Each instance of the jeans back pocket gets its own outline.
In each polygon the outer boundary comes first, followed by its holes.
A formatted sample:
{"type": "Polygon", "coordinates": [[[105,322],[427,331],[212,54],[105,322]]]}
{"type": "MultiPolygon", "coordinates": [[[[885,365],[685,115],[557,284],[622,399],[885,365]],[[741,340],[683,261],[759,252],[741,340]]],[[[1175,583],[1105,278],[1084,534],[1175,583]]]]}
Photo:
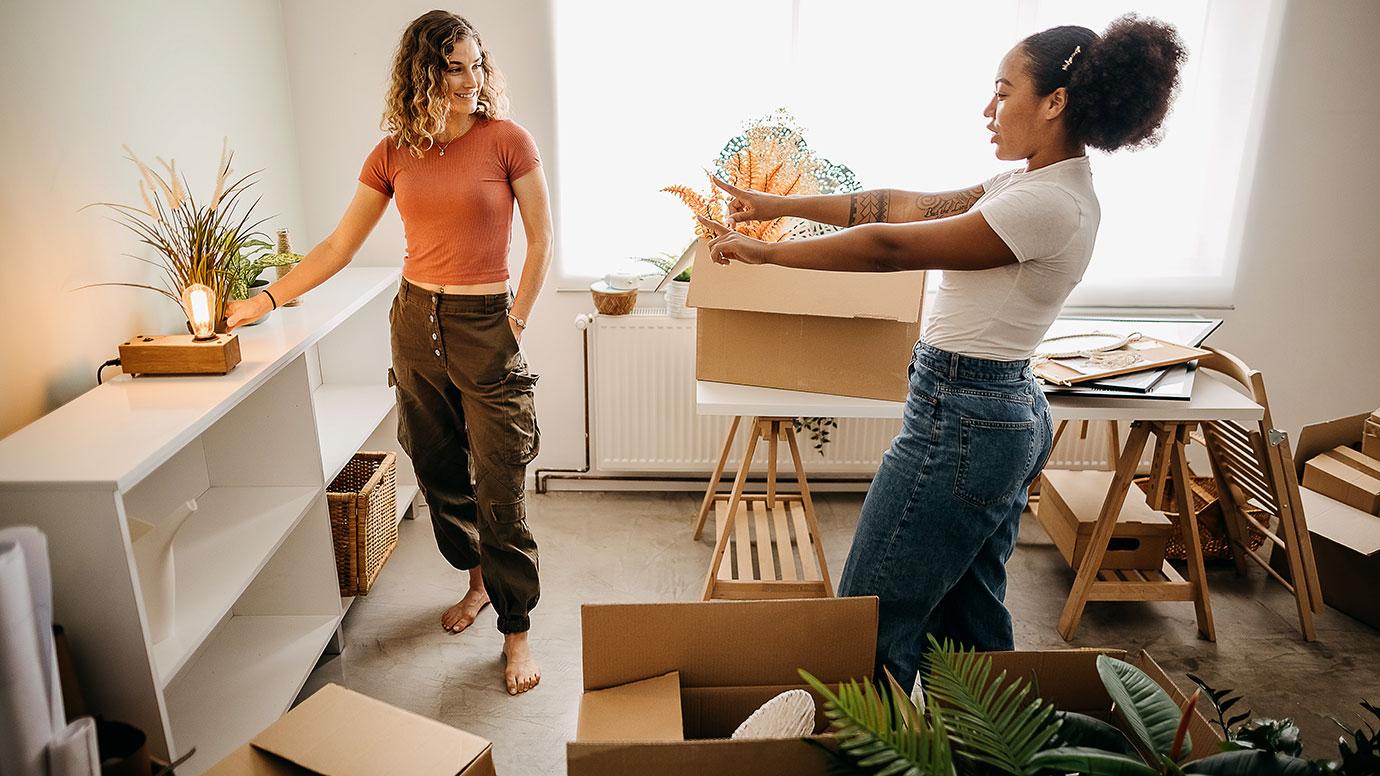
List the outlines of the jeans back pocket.
{"type": "Polygon", "coordinates": [[[1012,501],[1029,475],[1036,446],[1037,420],[1015,421],[1000,421],[960,417],[959,456],[954,491],[957,497],[975,506],[984,507],[1012,501]]]}

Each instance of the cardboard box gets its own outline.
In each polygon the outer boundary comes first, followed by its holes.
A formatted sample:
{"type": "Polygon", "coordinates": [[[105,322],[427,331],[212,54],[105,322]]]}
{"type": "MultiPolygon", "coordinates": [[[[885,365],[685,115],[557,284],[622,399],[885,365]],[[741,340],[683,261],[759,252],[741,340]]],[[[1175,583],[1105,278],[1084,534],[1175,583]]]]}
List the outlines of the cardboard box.
{"type": "MultiPolygon", "coordinates": [[[[587,605],[582,608],[584,685],[577,736],[566,748],[569,776],[702,776],[755,776],[768,773],[788,773],[798,776],[825,776],[830,773],[830,756],[803,740],[730,740],[731,732],[761,704],[784,690],[803,687],[796,670],[803,667],[827,683],[870,678],[873,666],[878,606],[876,597],[757,601],[724,601],[628,605],[587,605]],[[679,700],[684,741],[658,723],[647,738],[635,733],[645,714],[667,721],[669,707],[679,700]],[[608,692],[633,687],[622,706],[608,692]],[[667,678],[678,674],[679,692],[667,678]]],[[[1060,708],[1108,718],[1112,704],[1096,674],[1095,659],[1102,652],[1137,664],[1181,702],[1184,696],[1145,653],[1130,659],[1121,651],[1073,650],[1069,651],[992,653],[996,674],[1005,669],[1009,676],[1035,677],[1043,696],[1060,708]]],[[[1216,752],[1217,737],[1200,714],[1191,723],[1195,756],[1216,752]]],[[[828,746],[834,745],[820,704],[813,741],[828,746]]]]}
{"type": "MultiPolygon", "coordinates": [[[[1380,521],[1374,516],[1304,486],[1300,491],[1304,518],[1310,533],[1322,595],[1328,605],[1376,628],[1380,628],[1380,598],[1373,593],[1380,584],[1380,521]]],[[[1340,445],[1355,445],[1361,440],[1367,416],[1363,414],[1303,427],[1296,450],[1296,465],[1301,472],[1307,467],[1303,462],[1340,445]]],[[[1289,574],[1287,560],[1277,547],[1271,558],[1271,566],[1287,578],[1289,574]]]]}
{"type": "Polygon", "coordinates": [[[296,776],[300,774],[325,774],[339,776],[495,776],[489,741],[468,733],[330,683],[208,771],[207,776],[296,776]]]}
{"type": "Polygon", "coordinates": [[[1346,445],[1340,445],[1307,460],[1304,467],[1303,486],[1372,515],[1380,514],[1380,460],[1372,459],[1346,445]]]}
{"type": "MultiPolygon", "coordinates": [[[[1075,471],[1046,469],[1043,473],[1039,501],[1036,507],[1036,516],[1071,567],[1079,568],[1103,503],[1110,488],[1114,473],[1105,471],[1075,471]]],[[[1106,569],[1159,570],[1164,562],[1167,541],[1174,527],[1164,514],[1149,507],[1140,489],[1132,487],[1126,498],[1102,565],[1106,569]]]]}
{"type": "Polygon", "coordinates": [[[708,258],[707,243],[697,242],[688,305],[697,309],[696,375],[697,379],[884,400],[904,400],[907,392],[907,368],[919,336],[925,277],[923,272],[884,273],[838,272],[793,269],[769,265],[717,264],[708,258]]]}
{"type": "Polygon", "coordinates": [[[1364,424],[1361,449],[1364,454],[1374,459],[1380,459],[1380,408],[1371,413],[1364,424]]]}

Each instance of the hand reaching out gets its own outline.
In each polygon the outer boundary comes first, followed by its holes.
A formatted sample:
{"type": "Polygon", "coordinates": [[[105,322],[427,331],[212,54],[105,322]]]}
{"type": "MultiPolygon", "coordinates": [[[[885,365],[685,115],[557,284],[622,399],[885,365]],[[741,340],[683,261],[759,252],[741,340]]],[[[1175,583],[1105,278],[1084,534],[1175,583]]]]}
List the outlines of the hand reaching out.
{"type": "Polygon", "coordinates": [[[696,215],[697,220],[715,236],[708,243],[710,258],[717,263],[726,265],[733,261],[751,264],[759,264],[768,263],[769,244],[732,231],[721,223],[696,215]]]}

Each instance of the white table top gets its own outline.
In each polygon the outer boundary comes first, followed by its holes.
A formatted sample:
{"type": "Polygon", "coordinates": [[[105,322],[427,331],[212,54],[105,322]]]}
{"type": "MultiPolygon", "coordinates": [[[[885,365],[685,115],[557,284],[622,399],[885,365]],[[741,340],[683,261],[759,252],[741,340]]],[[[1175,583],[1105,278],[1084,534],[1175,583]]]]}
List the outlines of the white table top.
{"type": "MultiPolygon", "coordinates": [[[[1264,414],[1261,407],[1213,374],[1201,371],[1196,376],[1192,397],[1188,401],[1155,399],[1049,395],[1051,416],[1055,422],[1067,420],[1176,421],[1232,420],[1245,423],[1257,422],[1264,414]]],[[[819,417],[852,418],[901,418],[903,405],[899,402],[855,398],[704,381],[697,381],[697,408],[700,415],[819,417]]]]}
{"type": "MultiPolygon", "coordinates": [[[[227,375],[116,377],[76,398],[0,441],[0,487],[19,487],[58,482],[71,486],[128,489],[224,415],[231,407],[377,295],[398,284],[400,268],[347,268],[303,297],[303,305],[277,310],[261,325],[238,329],[242,362],[227,375]]],[[[111,332],[111,347],[138,332],[111,332]]]]}

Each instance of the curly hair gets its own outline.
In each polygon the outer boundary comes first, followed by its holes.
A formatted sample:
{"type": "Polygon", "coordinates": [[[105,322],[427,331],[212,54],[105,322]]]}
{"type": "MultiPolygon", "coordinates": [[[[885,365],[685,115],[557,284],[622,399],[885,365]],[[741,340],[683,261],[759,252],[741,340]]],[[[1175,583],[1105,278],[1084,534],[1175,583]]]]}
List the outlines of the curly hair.
{"type": "Polygon", "coordinates": [[[1187,52],[1175,28],[1170,24],[1129,14],[1115,19],[1100,36],[1086,27],[1060,26],[1027,37],[1021,44],[1037,93],[1046,95],[1063,86],[1068,94],[1065,123],[1072,141],[1105,151],[1145,148],[1157,144],[1162,136],[1162,128],[1180,84],[1180,70],[1187,52]]]}
{"type": "Polygon", "coordinates": [[[447,57],[457,43],[472,38],[481,51],[484,83],[480,90],[476,115],[484,119],[502,119],[508,114],[508,104],[503,77],[474,27],[461,16],[443,10],[433,10],[419,17],[409,24],[396,50],[381,128],[395,140],[398,148],[408,147],[412,155],[418,157],[435,143],[434,138],[444,131],[449,110],[450,96],[445,85],[444,75],[448,66],[447,57]]]}

